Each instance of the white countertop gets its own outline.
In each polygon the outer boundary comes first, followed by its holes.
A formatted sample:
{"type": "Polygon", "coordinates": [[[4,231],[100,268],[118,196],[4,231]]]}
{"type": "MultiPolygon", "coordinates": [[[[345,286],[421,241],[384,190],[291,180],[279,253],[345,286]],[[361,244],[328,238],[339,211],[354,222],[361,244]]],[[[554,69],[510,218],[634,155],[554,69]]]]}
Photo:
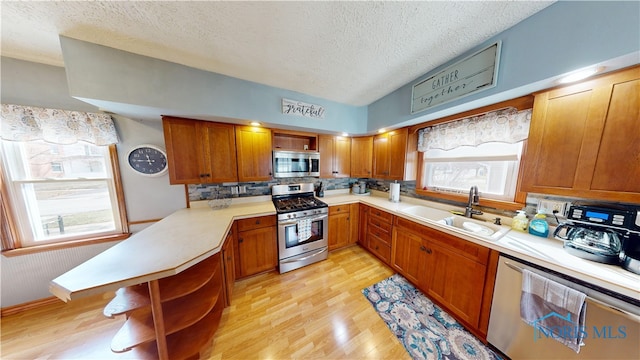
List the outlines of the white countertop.
{"type": "MultiPolygon", "coordinates": [[[[329,205],[337,205],[357,201],[392,213],[405,218],[501,252],[601,287],[640,300],[640,276],[625,270],[621,266],[603,264],[577,257],[570,254],[563,250],[563,242],[550,237],[544,238],[513,230],[497,241],[487,241],[460,230],[430,221],[426,221],[402,212],[402,210],[415,205],[423,205],[446,210],[464,211],[464,209],[449,205],[425,201],[408,197],[401,197],[401,202],[395,203],[389,201],[387,193],[373,191],[371,196],[352,195],[346,191],[334,193],[326,196],[321,199],[329,205]]],[[[493,219],[498,215],[485,214],[477,218],[493,219]]]]}
{"type": "MultiPolygon", "coordinates": [[[[50,282],[50,292],[65,301],[83,296],[116,290],[121,287],[138,284],[174,275],[218,252],[232,223],[236,219],[275,214],[275,209],[268,195],[249,199],[235,199],[229,208],[214,211],[203,202],[192,203],[192,208],[179,210],[55,279],[50,282]]],[[[633,298],[640,298],[640,276],[613,265],[606,265],[578,258],[567,253],[562,248],[562,242],[551,238],[542,238],[512,230],[499,241],[487,241],[460,230],[405,214],[402,210],[415,205],[423,205],[444,210],[462,210],[452,206],[402,196],[399,203],[390,202],[386,193],[373,191],[371,196],[353,195],[346,190],[325,191],[326,196],[320,199],[330,205],[336,205],[360,202],[510,255],[574,277],[633,298]]],[[[491,213],[481,217],[492,219],[491,213]]]]}
{"type": "Polygon", "coordinates": [[[80,297],[114,290],[126,286],[138,284],[174,275],[219,252],[228,231],[235,219],[276,214],[275,209],[269,196],[266,201],[233,204],[225,209],[213,210],[207,206],[206,201],[192,203],[192,207],[179,210],[119,243],[51,281],[50,292],[65,301],[80,297]]]}

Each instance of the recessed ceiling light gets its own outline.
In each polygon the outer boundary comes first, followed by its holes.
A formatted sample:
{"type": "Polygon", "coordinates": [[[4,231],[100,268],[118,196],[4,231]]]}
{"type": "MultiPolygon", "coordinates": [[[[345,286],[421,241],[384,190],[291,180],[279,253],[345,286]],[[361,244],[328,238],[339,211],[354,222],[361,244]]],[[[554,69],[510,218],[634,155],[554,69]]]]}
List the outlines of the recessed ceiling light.
{"type": "Polygon", "coordinates": [[[569,83],[574,82],[590,77],[603,70],[603,67],[593,67],[574,72],[559,79],[558,83],[569,83]]]}
{"type": "Polygon", "coordinates": [[[261,126],[261,123],[259,122],[254,121],[249,124],[252,126],[261,126]]]}
{"type": "Polygon", "coordinates": [[[378,133],[382,133],[386,132],[386,129],[382,128],[378,130],[378,133]]]}
{"type": "Polygon", "coordinates": [[[344,132],[343,132],[341,136],[346,137],[350,136],[349,135],[348,133],[344,132]]]}

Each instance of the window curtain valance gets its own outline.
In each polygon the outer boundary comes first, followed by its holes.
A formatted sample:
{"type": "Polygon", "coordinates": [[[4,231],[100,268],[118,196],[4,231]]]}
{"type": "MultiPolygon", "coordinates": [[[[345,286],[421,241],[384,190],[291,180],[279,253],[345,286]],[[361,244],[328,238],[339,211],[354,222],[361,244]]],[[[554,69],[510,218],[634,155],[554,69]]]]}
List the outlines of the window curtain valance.
{"type": "Polygon", "coordinates": [[[3,140],[14,141],[22,141],[43,140],[50,143],[59,144],[71,144],[82,141],[98,145],[108,145],[117,143],[118,139],[115,127],[111,116],[104,114],[34,107],[8,104],[2,104],[0,119],[0,136],[3,140]]]}
{"type": "Polygon", "coordinates": [[[476,146],[484,143],[495,142],[515,143],[527,139],[531,117],[531,109],[524,110],[518,112],[514,107],[491,112],[481,115],[436,125],[418,130],[418,150],[422,152],[432,149],[450,150],[462,146],[476,146]]]}

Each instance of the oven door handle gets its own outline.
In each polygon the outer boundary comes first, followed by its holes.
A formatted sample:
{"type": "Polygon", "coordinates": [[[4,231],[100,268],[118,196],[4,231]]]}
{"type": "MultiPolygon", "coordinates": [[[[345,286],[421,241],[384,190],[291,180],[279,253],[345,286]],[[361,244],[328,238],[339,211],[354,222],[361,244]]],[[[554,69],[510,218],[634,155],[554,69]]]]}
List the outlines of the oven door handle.
{"type": "Polygon", "coordinates": [[[281,263],[290,263],[302,261],[306,260],[321,254],[329,250],[328,249],[326,246],[319,251],[304,257],[300,258],[293,259],[289,260],[281,260],[281,263]]]}
{"type": "MultiPolygon", "coordinates": [[[[300,220],[303,220],[307,218],[300,218],[300,219],[295,221],[279,222],[278,225],[284,225],[284,226],[297,224],[300,220]]],[[[329,217],[328,216],[327,214],[323,214],[323,215],[309,219],[313,222],[329,217]]]]}

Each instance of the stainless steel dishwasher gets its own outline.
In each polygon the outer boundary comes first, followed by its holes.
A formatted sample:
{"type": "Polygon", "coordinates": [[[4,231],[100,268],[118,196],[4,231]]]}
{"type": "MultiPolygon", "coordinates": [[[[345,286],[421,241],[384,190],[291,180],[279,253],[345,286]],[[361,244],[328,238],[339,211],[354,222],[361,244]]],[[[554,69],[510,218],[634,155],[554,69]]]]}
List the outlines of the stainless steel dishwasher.
{"type": "Polygon", "coordinates": [[[521,359],[640,359],[640,300],[617,294],[556,272],[502,255],[499,262],[487,338],[488,342],[514,360],[521,359]],[[522,286],[522,269],[527,269],[540,275],[587,294],[584,344],[578,354],[553,338],[542,336],[520,318],[520,298],[522,286]]]}

